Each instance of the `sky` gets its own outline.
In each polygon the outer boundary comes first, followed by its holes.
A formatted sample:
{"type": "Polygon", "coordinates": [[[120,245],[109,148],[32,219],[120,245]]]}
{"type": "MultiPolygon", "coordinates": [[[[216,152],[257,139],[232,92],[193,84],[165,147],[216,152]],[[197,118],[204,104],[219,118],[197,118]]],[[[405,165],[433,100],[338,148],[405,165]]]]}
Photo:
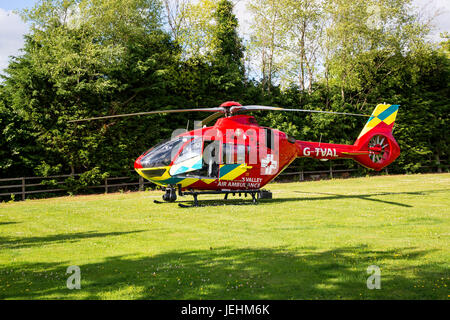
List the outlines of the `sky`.
{"type": "Polygon", "coordinates": [[[0,73],[8,64],[9,56],[18,54],[24,43],[23,36],[28,30],[28,26],[22,21],[20,17],[11,11],[18,8],[22,9],[29,6],[33,6],[35,0],[0,0],[0,73]]]}
{"type": "MultiPolygon", "coordinates": [[[[37,0],[0,0],[0,73],[8,64],[9,56],[14,56],[19,54],[24,42],[23,35],[27,33],[28,27],[13,10],[20,10],[26,8],[33,7],[37,0]]],[[[439,41],[439,33],[445,31],[450,32],[450,0],[413,0],[415,4],[423,15],[429,15],[437,10],[440,14],[434,19],[435,29],[430,38],[435,41],[439,41]]],[[[250,22],[251,17],[246,8],[246,4],[247,0],[236,0],[235,13],[239,20],[241,26],[240,29],[241,33],[245,33],[250,22]]]]}

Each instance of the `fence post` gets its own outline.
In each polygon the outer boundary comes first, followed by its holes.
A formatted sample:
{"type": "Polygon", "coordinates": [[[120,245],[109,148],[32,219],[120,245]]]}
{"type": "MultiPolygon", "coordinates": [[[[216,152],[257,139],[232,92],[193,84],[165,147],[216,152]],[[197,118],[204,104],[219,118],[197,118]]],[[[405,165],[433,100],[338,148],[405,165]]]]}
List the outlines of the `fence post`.
{"type": "Polygon", "coordinates": [[[304,181],[304,172],[302,168],[300,176],[300,181],[304,181]]]}
{"type": "Polygon", "coordinates": [[[333,179],[333,170],[331,169],[333,169],[331,161],[330,162],[330,178],[333,179]]]}
{"type": "Polygon", "coordinates": [[[25,184],[25,179],[26,178],[22,177],[22,200],[25,200],[25,187],[26,189],[25,184]]]}
{"type": "Polygon", "coordinates": [[[105,178],[105,192],[107,195],[108,191],[108,178],[105,178]]]}
{"type": "Polygon", "coordinates": [[[140,175],[139,178],[139,191],[143,191],[144,189],[144,182],[142,177],[140,175]]]}

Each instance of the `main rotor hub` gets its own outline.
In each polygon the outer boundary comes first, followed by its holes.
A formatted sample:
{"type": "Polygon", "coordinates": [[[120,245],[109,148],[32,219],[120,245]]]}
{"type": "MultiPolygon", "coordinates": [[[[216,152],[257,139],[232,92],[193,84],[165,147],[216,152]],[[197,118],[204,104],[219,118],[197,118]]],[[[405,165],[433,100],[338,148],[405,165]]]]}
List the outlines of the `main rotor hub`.
{"type": "Polygon", "coordinates": [[[239,103],[234,101],[228,101],[223,103],[219,106],[222,107],[226,107],[239,106],[243,106],[239,103]]]}
{"type": "Polygon", "coordinates": [[[242,105],[240,103],[233,101],[228,101],[221,104],[220,107],[224,109],[224,113],[226,117],[230,117],[232,114],[241,109],[242,105]]]}

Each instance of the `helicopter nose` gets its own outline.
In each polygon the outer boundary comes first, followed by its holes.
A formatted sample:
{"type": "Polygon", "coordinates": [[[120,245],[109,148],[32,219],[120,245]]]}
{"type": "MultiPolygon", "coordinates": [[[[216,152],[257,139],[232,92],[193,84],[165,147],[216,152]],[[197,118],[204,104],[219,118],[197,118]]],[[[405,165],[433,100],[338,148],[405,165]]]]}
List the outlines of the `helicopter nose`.
{"type": "Polygon", "coordinates": [[[137,169],[142,169],[143,167],[141,163],[141,160],[142,156],[138,157],[140,158],[137,158],[134,164],[134,168],[137,169]]]}

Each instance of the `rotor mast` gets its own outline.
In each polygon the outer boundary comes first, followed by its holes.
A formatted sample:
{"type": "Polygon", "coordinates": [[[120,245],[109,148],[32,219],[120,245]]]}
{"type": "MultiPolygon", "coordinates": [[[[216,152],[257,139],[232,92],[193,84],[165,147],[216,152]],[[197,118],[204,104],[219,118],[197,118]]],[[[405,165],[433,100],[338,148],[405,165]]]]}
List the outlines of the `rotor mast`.
{"type": "Polygon", "coordinates": [[[223,108],[225,117],[231,117],[235,111],[237,109],[241,109],[235,107],[241,107],[243,106],[239,103],[234,101],[228,101],[223,103],[219,106],[219,107],[223,108]]]}

